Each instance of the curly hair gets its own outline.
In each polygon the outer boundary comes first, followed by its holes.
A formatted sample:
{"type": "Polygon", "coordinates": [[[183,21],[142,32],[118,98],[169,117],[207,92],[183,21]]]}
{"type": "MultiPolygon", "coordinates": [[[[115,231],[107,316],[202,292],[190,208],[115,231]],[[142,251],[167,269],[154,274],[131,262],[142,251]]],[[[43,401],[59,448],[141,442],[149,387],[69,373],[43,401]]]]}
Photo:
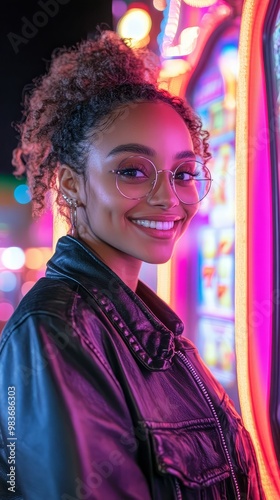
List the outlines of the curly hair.
{"type": "Polygon", "coordinates": [[[33,90],[25,96],[22,122],[15,126],[20,134],[20,141],[13,153],[12,163],[16,167],[15,175],[26,174],[33,201],[33,213],[39,216],[46,206],[46,195],[51,188],[57,192],[57,204],[63,206],[57,186],[57,169],[60,163],[66,163],[78,174],[84,174],[90,142],[88,138],[93,137],[97,140],[113,120],[115,114],[125,107],[141,101],[168,103],[183,118],[190,132],[194,146],[195,153],[207,161],[211,156],[208,150],[208,132],[203,130],[201,121],[183,100],[160,88],[157,83],[158,70],[149,51],[132,49],[129,40],[122,39],[114,32],[107,30],[98,32],[94,39],[83,41],[70,49],[64,48],[56,50],[52,56],[48,73],[34,81],[33,90]]]}

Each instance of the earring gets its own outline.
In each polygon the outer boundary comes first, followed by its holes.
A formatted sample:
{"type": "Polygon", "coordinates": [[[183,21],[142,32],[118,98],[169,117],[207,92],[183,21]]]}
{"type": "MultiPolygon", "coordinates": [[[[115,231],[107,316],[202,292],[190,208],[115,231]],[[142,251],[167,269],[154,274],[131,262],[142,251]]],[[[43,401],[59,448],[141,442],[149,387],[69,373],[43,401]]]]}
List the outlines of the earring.
{"type": "Polygon", "coordinates": [[[71,235],[74,236],[76,231],[77,225],[77,207],[78,205],[77,200],[67,197],[64,193],[62,196],[67,203],[70,208],[70,213],[71,231],[71,235]]]}

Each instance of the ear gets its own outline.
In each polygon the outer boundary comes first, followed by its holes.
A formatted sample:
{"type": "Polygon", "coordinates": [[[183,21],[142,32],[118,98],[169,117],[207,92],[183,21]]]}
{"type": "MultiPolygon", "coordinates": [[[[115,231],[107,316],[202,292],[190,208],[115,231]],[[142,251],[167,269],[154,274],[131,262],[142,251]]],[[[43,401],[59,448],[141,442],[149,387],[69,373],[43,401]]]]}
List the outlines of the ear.
{"type": "Polygon", "coordinates": [[[78,174],[71,169],[67,164],[60,164],[58,172],[58,176],[59,188],[62,194],[66,195],[69,198],[76,200],[78,204],[83,198],[83,176],[78,174]]]}

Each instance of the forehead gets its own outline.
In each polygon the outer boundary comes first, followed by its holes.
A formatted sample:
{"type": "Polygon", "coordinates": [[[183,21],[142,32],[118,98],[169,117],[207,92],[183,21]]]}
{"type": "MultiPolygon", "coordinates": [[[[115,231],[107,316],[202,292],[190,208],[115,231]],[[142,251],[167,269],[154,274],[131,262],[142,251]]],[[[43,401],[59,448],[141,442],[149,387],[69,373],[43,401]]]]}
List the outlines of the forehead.
{"type": "Polygon", "coordinates": [[[181,116],[167,103],[154,103],[143,102],[130,104],[120,109],[116,117],[107,129],[103,129],[101,140],[93,141],[92,146],[107,155],[112,149],[121,144],[134,143],[142,144],[162,153],[176,154],[180,150],[188,149],[192,150],[193,146],[191,136],[187,126],[181,116]]]}

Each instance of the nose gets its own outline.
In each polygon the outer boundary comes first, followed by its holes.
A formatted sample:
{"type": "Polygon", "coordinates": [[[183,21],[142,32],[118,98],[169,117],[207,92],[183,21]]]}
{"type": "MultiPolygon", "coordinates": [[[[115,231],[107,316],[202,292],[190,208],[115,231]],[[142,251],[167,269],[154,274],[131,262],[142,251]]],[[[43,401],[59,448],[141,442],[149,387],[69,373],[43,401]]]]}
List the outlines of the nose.
{"type": "Polygon", "coordinates": [[[172,185],[172,172],[168,170],[159,170],[157,180],[151,192],[147,197],[147,201],[150,205],[157,206],[161,206],[164,208],[171,208],[175,206],[178,206],[180,202],[176,194],[172,185]]]}

